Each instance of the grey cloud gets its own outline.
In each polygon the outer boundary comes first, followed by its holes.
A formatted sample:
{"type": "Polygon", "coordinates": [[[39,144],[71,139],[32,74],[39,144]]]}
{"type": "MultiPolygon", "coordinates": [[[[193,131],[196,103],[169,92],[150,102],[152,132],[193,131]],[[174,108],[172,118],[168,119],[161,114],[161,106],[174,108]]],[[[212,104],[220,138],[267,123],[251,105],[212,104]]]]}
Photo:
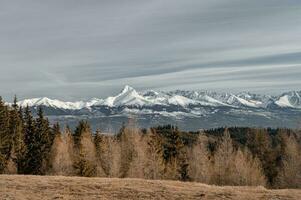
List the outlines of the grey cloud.
{"type": "Polygon", "coordinates": [[[151,0],[147,1],[135,0],[128,1],[120,0],[93,0],[86,2],[77,0],[47,1],[30,0],[26,1],[11,1],[5,0],[0,2],[0,94],[9,100],[16,92],[21,98],[46,96],[70,100],[110,95],[118,91],[125,84],[130,84],[139,89],[173,89],[177,88],[188,89],[237,90],[251,90],[265,92],[300,89],[301,63],[301,2],[297,0],[252,0],[206,0],[202,1],[188,0],[151,0]]]}

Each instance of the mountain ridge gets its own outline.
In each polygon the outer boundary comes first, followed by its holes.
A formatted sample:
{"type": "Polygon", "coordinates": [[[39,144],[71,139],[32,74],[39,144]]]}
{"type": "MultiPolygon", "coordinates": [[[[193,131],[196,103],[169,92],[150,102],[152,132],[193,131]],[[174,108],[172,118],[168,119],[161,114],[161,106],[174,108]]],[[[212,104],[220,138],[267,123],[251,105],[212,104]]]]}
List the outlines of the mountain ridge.
{"type": "Polygon", "coordinates": [[[274,96],[243,92],[235,94],[225,92],[221,93],[208,91],[198,91],[180,90],[164,92],[160,91],[149,90],[142,92],[137,92],[133,87],[126,85],[120,93],[115,96],[111,96],[103,99],[99,98],[93,98],[88,101],[74,101],[76,102],[63,101],[55,99],[51,99],[46,97],[27,99],[18,102],[18,105],[25,107],[27,106],[32,107],[43,106],[57,108],[57,109],[74,110],[89,109],[94,106],[103,106],[114,107],[133,106],[140,107],[147,106],[166,105],[164,106],[172,105],[179,106],[184,108],[190,105],[221,107],[223,106],[230,107],[266,108],[273,104],[275,106],[282,108],[301,109],[301,91],[290,91],[274,96]]]}

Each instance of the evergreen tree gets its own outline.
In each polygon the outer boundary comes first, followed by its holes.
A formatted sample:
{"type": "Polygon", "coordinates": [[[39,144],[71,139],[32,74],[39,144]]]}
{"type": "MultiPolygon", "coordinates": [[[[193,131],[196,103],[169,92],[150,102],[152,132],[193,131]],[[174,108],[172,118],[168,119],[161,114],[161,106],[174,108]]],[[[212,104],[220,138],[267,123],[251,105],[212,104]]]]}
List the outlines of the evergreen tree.
{"type": "Polygon", "coordinates": [[[54,124],[52,128],[52,137],[54,137],[58,135],[62,135],[61,134],[60,124],[58,122],[54,124]]]}
{"type": "Polygon", "coordinates": [[[43,111],[41,107],[39,107],[38,110],[38,115],[35,124],[36,128],[35,129],[35,137],[36,149],[39,155],[36,157],[37,161],[37,169],[36,173],[39,174],[44,174],[46,170],[46,166],[44,166],[48,163],[49,155],[54,138],[51,133],[51,132],[48,119],[46,119],[45,120],[43,111]]]}
{"type": "Polygon", "coordinates": [[[37,145],[35,137],[35,123],[32,115],[30,110],[28,106],[25,108],[24,117],[24,141],[26,146],[25,165],[23,172],[26,174],[36,174],[36,172],[39,166],[38,167],[39,164],[37,158],[39,152],[37,150],[37,145]]]}
{"type": "Polygon", "coordinates": [[[19,108],[17,104],[17,99],[15,95],[13,106],[12,104],[12,109],[10,112],[10,124],[9,126],[10,134],[12,134],[13,139],[13,143],[12,147],[11,156],[16,166],[17,170],[18,173],[22,173],[22,171],[24,168],[24,156],[26,151],[24,141],[23,121],[19,113],[19,108]]]}
{"type": "Polygon", "coordinates": [[[84,133],[90,133],[91,131],[91,129],[89,123],[87,121],[81,120],[76,128],[76,129],[73,135],[74,139],[74,143],[76,148],[79,148],[80,146],[80,142],[81,138],[84,133]]]}
{"type": "Polygon", "coordinates": [[[12,136],[9,132],[9,113],[8,108],[4,103],[2,100],[1,96],[0,99],[0,173],[2,173],[5,168],[7,162],[10,156],[11,149],[12,145],[12,136]]]}
{"type": "Polygon", "coordinates": [[[181,134],[178,128],[170,125],[166,125],[168,126],[161,126],[157,127],[155,132],[160,135],[159,142],[159,148],[157,151],[161,157],[162,158],[163,170],[164,177],[170,179],[189,180],[188,171],[188,165],[187,161],[183,147],[184,147],[184,144],[180,134],[181,134]]]}

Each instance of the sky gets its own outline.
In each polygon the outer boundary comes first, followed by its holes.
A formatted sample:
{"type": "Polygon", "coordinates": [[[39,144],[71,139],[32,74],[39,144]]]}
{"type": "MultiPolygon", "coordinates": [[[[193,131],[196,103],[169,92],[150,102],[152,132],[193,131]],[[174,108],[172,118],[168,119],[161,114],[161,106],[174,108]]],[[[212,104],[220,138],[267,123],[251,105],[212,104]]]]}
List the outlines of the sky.
{"type": "Polygon", "coordinates": [[[301,90],[301,0],[146,0],[91,0],[87,1],[73,0],[49,0],[45,1],[35,0],[0,0],[0,95],[10,101],[16,93],[20,99],[46,96],[63,100],[83,100],[95,97],[101,98],[118,93],[126,85],[130,85],[140,91],[149,89],[162,90],[172,90],[177,89],[226,91],[230,92],[247,91],[262,93],[279,93],[290,90],[301,90]]]}

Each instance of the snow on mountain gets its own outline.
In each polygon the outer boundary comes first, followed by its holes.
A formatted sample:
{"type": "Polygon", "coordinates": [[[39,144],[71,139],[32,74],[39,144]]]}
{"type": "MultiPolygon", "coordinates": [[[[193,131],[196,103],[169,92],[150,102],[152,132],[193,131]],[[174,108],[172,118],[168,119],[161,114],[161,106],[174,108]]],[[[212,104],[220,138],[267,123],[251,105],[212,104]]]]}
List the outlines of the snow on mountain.
{"type": "Polygon", "coordinates": [[[189,105],[200,106],[218,107],[222,106],[239,108],[243,107],[256,108],[266,108],[271,104],[278,106],[281,108],[289,107],[290,108],[301,109],[301,91],[297,92],[288,92],[278,96],[273,97],[266,95],[261,95],[244,92],[236,94],[226,93],[221,93],[206,91],[180,91],[180,90],[168,92],[159,92],[151,90],[139,93],[133,88],[129,86],[125,86],[121,92],[115,96],[105,98],[105,99],[94,98],[88,101],[66,102],[54,99],[54,100],[45,97],[41,98],[28,99],[18,102],[20,106],[24,107],[28,105],[29,107],[44,106],[68,110],[79,110],[85,108],[91,109],[94,106],[106,106],[110,107],[131,106],[137,106],[139,107],[146,106],[150,107],[156,105],[167,106],[171,105],[175,106],[186,107],[189,105]]]}
{"type": "Polygon", "coordinates": [[[176,95],[168,99],[168,103],[170,104],[183,106],[184,107],[191,104],[195,104],[196,102],[191,99],[187,98],[183,96],[176,95]]]}
{"type": "Polygon", "coordinates": [[[297,92],[298,91],[295,91],[291,92],[285,93],[279,97],[275,103],[276,104],[281,107],[299,108],[301,108],[301,91],[297,92]]]}
{"type": "Polygon", "coordinates": [[[128,86],[125,86],[121,93],[116,96],[112,97],[109,97],[104,100],[103,105],[106,105],[112,107],[116,106],[120,106],[127,105],[127,106],[132,105],[137,105],[141,106],[143,105],[150,104],[152,103],[139,94],[138,93],[135,89],[127,85],[128,86]]]}
{"type": "Polygon", "coordinates": [[[183,102],[181,103],[180,101],[178,105],[182,105],[184,107],[190,104],[191,105],[211,106],[215,107],[218,106],[229,106],[229,105],[222,102],[209,96],[206,92],[200,92],[192,91],[194,92],[188,91],[177,91],[174,93],[170,93],[171,95],[171,100],[168,101],[170,101],[174,100],[174,98],[178,99],[183,102]],[[183,98],[184,96],[184,100],[183,98]]]}
{"type": "Polygon", "coordinates": [[[23,107],[30,106],[28,107],[40,106],[55,107],[53,108],[65,109],[74,110],[81,109],[85,106],[85,102],[81,101],[75,102],[65,102],[58,100],[53,100],[46,97],[42,97],[44,98],[38,98],[28,99],[18,102],[18,105],[23,107]]]}
{"type": "Polygon", "coordinates": [[[86,102],[84,107],[89,107],[98,105],[102,105],[104,102],[104,100],[102,99],[94,98],[93,97],[90,101],[86,102]]]}
{"type": "Polygon", "coordinates": [[[261,103],[262,102],[260,102],[249,100],[242,98],[239,97],[235,95],[231,94],[228,99],[227,102],[227,103],[231,105],[238,106],[238,107],[241,106],[253,107],[255,108],[260,107],[261,103]]]}

